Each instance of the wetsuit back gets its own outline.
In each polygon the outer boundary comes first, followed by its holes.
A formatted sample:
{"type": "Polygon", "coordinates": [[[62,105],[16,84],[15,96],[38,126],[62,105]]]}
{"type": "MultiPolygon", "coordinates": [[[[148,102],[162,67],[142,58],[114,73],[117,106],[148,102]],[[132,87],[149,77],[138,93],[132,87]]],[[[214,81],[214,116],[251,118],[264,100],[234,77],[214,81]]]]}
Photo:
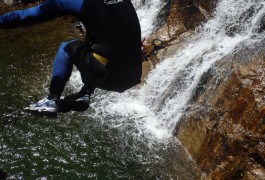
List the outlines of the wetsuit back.
{"type": "Polygon", "coordinates": [[[99,0],[84,0],[80,18],[87,30],[87,34],[88,40],[91,44],[91,49],[101,55],[108,58],[110,62],[109,73],[102,79],[93,78],[87,71],[88,82],[102,89],[111,90],[121,92],[141,82],[140,81],[142,71],[141,67],[142,63],[141,40],[141,33],[139,21],[133,6],[130,0],[111,0],[107,1],[99,0]]]}
{"type": "Polygon", "coordinates": [[[111,1],[107,1],[103,4],[103,0],[84,0],[84,2],[81,13],[81,20],[85,26],[87,30],[87,35],[91,44],[91,49],[96,52],[110,59],[114,63],[122,66],[133,67],[140,67],[142,62],[141,57],[141,32],[138,18],[132,4],[130,0],[123,0],[115,1],[118,3],[110,3],[111,1]]]}

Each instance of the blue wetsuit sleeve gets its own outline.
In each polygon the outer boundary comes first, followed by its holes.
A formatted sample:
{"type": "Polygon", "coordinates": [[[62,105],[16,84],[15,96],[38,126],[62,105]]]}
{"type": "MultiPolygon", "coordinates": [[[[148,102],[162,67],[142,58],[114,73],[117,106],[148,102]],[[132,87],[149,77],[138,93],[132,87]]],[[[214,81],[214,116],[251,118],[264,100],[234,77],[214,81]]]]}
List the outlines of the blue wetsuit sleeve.
{"type": "Polygon", "coordinates": [[[34,7],[22,10],[19,10],[4,14],[4,15],[0,16],[0,28],[13,28],[22,26],[26,26],[40,23],[65,15],[71,15],[78,16],[81,10],[83,2],[83,0],[48,0],[43,3],[34,7]]]}

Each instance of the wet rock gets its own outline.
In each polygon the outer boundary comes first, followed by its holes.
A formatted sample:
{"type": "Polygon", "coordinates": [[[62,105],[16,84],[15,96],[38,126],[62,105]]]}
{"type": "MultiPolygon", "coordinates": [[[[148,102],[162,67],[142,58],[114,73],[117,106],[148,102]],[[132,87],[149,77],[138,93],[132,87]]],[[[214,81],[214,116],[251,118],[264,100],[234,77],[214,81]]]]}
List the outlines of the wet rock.
{"type": "Polygon", "coordinates": [[[191,35],[196,27],[208,18],[210,17],[213,10],[216,4],[216,0],[168,0],[170,1],[165,1],[166,5],[160,14],[162,13],[164,18],[161,18],[160,19],[159,27],[157,29],[145,42],[145,49],[149,52],[153,51],[152,41],[155,39],[159,39],[163,41],[166,48],[159,51],[157,55],[152,55],[148,57],[149,62],[143,62],[143,80],[147,75],[152,68],[160,61],[165,58],[170,56],[175,53],[180,46],[180,42],[185,41],[186,37],[191,35]],[[160,22],[163,19],[164,22],[160,22]]]}
{"type": "Polygon", "coordinates": [[[264,179],[265,175],[265,141],[264,137],[265,129],[265,77],[264,73],[265,65],[265,60],[263,47],[264,41],[260,45],[251,49],[247,48],[231,56],[232,62],[227,59],[222,60],[216,63],[215,67],[211,69],[203,75],[202,79],[190,103],[189,108],[176,128],[176,135],[181,142],[186,148],[201,169],[205,174],[205,179],[264,179]],[[256,52],[259,47],[259,53],[256,52]]]}

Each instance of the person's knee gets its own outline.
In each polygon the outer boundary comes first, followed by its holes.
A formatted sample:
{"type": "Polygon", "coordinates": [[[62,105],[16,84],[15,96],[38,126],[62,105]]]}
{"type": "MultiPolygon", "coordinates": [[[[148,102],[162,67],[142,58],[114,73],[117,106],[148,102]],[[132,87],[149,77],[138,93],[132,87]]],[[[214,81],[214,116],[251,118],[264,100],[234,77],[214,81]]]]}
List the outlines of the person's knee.
{"type": "Polygon", "coordinates": [[[87,48],[88,48],[86,43],[80,40],[73,40],[71,41],[70,41],[63,43],[62,44],[63,47],[65,52],[67,53],[68,57],[72,60],[73,64],[78,65],[79,63],[80,58],[82,58],[82,53],[80,52],[84,52],[85,49],[85,52],[87,48]]]}
{"type": "Polygon", "coordinates": [[[77,53],[77,51],[82,44],[83,46],[83,42],[79,40],[70,40],[72,41],[63,42],[61,45],[68,54],[71,55],[77,53]]]}
{"type": "Polygon", "coordinates": [[[71,42],[62,42],[59,47],[59,49],[65,50],[65,47],[71,42]]]}
{"type": "Polygon", "coordinates": [[[58,64],[60,68],[61,66],[61,65],[66,63],[70,64],[69,63],[73,64],[73,63],[70,56],[69,55],[65,48],[73,41],[69,41],[67,42],[62,42],[60,45],[55,58],[54,62],[54,66],[57,67],[58,67],[58,64]]]}

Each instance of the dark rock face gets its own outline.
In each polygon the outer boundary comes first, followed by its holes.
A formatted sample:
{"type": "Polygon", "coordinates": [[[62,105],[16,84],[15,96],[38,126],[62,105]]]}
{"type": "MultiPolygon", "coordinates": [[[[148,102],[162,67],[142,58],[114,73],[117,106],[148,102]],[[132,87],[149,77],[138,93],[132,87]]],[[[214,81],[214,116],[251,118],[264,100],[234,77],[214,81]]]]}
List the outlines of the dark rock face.
{"type": "Polygon", "coordinates": [[[172,2],[176,4],[175,5],[176,10],[180,16],[180,18],[183,22],[185,26],[189,29],[193,29],[198,26],[201,22],[207,19],[210,15],[215,6],[215,1],[213,0],[208,1],[204,0],[176,0],[172,2]]]}

